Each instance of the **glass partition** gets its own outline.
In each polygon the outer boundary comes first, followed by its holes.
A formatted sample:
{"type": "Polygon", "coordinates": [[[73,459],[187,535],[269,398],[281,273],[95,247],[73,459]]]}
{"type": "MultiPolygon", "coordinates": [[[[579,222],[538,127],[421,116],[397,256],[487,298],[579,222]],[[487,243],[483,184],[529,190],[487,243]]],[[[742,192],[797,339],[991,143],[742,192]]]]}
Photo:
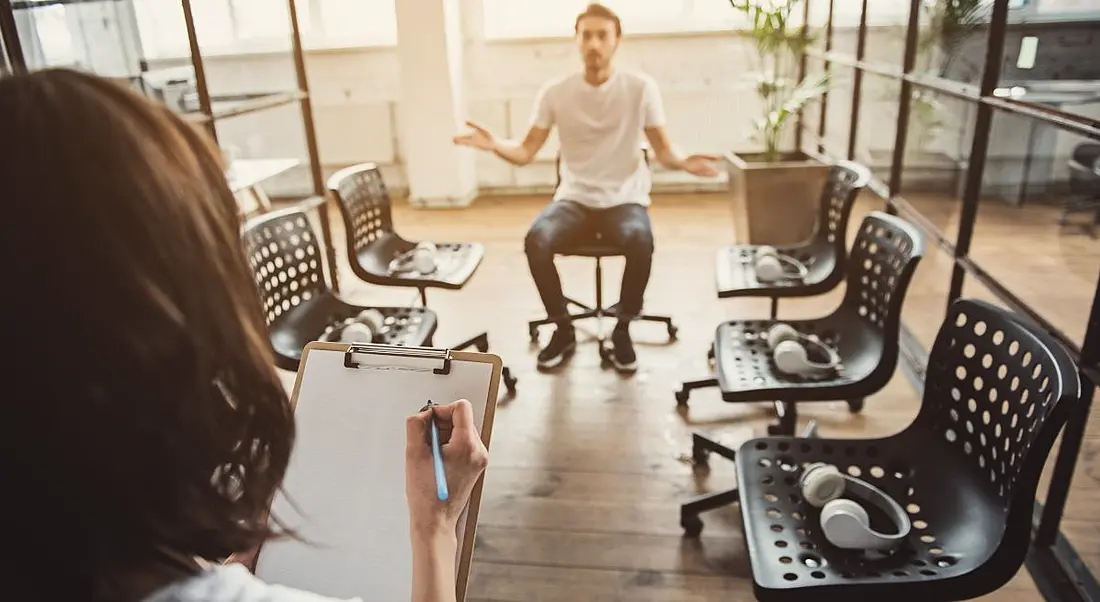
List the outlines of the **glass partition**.
{"type": "Polygon", "coordinates": [[[831,155],[841,158],[847,158],[849,136],[852,119],[852,106],[854,77],[855,69],[837,64],[831,64],[829,68],[830,75],[826,107],[824,145],[831,155]]]}
{"type": "Polygon", "coordinates": [[[977,103],[919,86],[912,86],[906,143],[902,167],[901,195],[942,232],[948,240],[955,240],[958,232],[961,206],[973,133],[977,103]]]}
{"type": "Polygon", "coordinates": [[[899,80],[865,71],[862,78],[862,91],[860,100],[859,121],[855,149],[855,159],[868,167],[876,177],[884,181],[888,181],[897,130],[898,114],[898,100],[901,88],[899,80]]]}
{"type": "MultiPolygon", "coordinates": [[[[867,37],[866,48],[871,49],[864,60],[892,69],[900,71],[903,63],[907,26],[910,4],[909,0],[870,0],[867,5],[867,37]]],[[[836,0],[839,2],[852,0],[836,0]]]]}
{"type": "Polygon", "coordinates": [[[1100,265],[1100,203],[1100,144],[1042,122],[1006,113],[996,113],[991,134],[991,149],[983,176],[982,191],[971,247],[971,257],[998,282],[1078,344],[1082,343],[1100,265]]]}

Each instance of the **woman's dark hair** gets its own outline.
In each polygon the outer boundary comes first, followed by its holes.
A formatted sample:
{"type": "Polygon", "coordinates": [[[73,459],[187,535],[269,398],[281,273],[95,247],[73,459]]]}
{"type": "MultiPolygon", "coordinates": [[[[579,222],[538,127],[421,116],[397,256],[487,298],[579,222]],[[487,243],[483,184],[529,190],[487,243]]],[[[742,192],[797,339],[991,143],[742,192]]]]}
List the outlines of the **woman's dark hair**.
{"type": "Polygon", "coordinates": [[[163,559],[218,559],[253,548],[271,535],[266,512],[285,472],[294,438],[293,413],[273,363],[257,292],[241,246],[239,213],[211,138],[166,109],[109,80],[63,69],[0,78],[0,200],[3,212],[0,248],[5,283],[0,299],[0,337],[6,350],[5,407],[0,435],[4,449],[5,547],[15,553],[5,572],[14,576],[13,600],[126,600],[121,576],[163,559]]]}

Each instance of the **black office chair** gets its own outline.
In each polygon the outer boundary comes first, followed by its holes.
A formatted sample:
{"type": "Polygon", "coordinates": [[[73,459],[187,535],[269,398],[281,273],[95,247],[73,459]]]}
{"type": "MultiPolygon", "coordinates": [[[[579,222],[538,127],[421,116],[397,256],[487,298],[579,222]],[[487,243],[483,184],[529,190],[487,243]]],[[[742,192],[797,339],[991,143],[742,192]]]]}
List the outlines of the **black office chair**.
{"type": "MultiPolygon", "coordinates": [[[[392,202],[378,166],[369,162],[338,171],[327,180],[327,187],[336,200],[344,222],[349,264],[354,274],[363,281],[378,285],[414,288],[419,291],[421,304],[427,306],[426,290],[430,288],[457,290],[463,288],[481,264],[484,254],[484,247],[478,243],[436,243],[435,270],[427,274],[411,271],[391,273],[390,264],[396,258],[416,247],[417,243],[404,239],[395,231],[392,215],[392,202]]],[[[457,350],[473,347],[482,352],[489,351],[488,333],[483,332],[451,348],[457,350]]],[[[506,366],[503,370],[503,380],[508,393],[515,393],[517,380],[506,366]]]]}
{"type": "MultiPolygon", "coordinates": [[[[914,422],[902,432],[885,438],[861,440],[770,437],[745,442],[736,453],[738,492],[723,492],[726,503],[739,500],[757,600],[782,602],[815,601],[823,599],[937,601],[973,599],[996,590],[1017,574],[1028,552],[1033,523],[1033,509],[1041,475],[1052,445],[1081,393],[1081,383],[1071,357],[1056,341],[1004,310],[980,301],[960,300],[952,304],[930,354],[921,408],[914,422]],[[829,463],[882,489],[907,510],[913,527],[907,541],[891,555],[875,560],[858,553],[834,547],[820,532],[819,513],[803,501],[798,479],[804,466],[817,462],[829,463]]],[[[703,498],[683,505],[681,520],[688,534],[697,536],[702,528],[699,512],[720,506],[703,498]]],[[[708,449],[696,443],[693,456],[705,464],[708,449]]]]}
{"type": "Polygon", "coordinates": [[[771,434],[794,434],[797,402],[847,400],[853,413],[862,410],[864,398],[880,390],[890,379],[896,367],[901,310],[911,278],[923,253],[923,238],[911,225],[899,218],[875,210],[863,219],[846,264],[846,291],[840,305],[832,314],[816,319],[783,321],[802,333],[814,335],[835,349],[841,360],[841,368],[834,373],[816,377],[789,376],[778,372],[767,344],[767,332],[778,320],[739,320],[724,322],[717,327],[714,344],[715,353],[715,377],[684,383],[676,395],[677,403],[686,406],[691,390],[718,385],[726,402],[774,401],[780,424],[769,427],[771,434]]]}
{"type": "Polygon", "coordinates": [[[242,242],[260,294],[269,336],[278,367],[286,370],[297,371],[305,344],[320,339],[327,327],[345,319],[354,317],[366,309],[377,309],[384,317],[381,335],[385,344],[409,346],[429,346],[438,323],[435,314],[426,308],[366,307],[345,302],[333,293],[323,271],[322,249],[305,213],[300,209],[292,208],[265,214],[246,223],[242,233],[242,242]]]}
{"type": "MultiPolygon", "coordinates": [[[[623,256],[623,250],[606,242],[599,232],[592,232],[587,239],[579,241],[570,248],[556,253],[562,256],[587,257],[595,258],[595,307],[589,306],[569,297],[565,297],[567,303],[580,308],[580,312],[570,314],[568,319],[572,322],[592,318],[596,318],[598,351],[605,367],[611,363],[611,351],[608,347],[601,320],[606,317],[617,318],[617,303],[609,307],[604,307],[602,287],[602,259],[608,257],[623,256]]],[[[640,321],[664,323],[670,340],[675,340],[679,329],[674,325],[671,317],[646,314],[635,317],[640,321]]],[[[528,325],[530,339],[533,344],[538,341],[538,330],[540,326],[557,323],[554,319],[548,318],[530,321],[528,325]]],[[[559,154],[556,160],[557,184],[561,184],[561,159],[559,154]]],[[[649,163],[649,153],[643,147],[642,152],[645,163],[649,163]]]]}
{"type": "Polygon", "coordinates": [[[1059,225],[1063,226],[1070,225],[1070,216],[1076,213],[1091,213],[1093,219],[1087,224],[1077,224],[1092,238],[1096,237],[1095,229],[1100,223],[1100,170],[1100,144],[1089,142],[1076,145],[1068,164],[1070,175],[1069,183],[1071,192],[1076,198],[1068,203],[1059,220],[1059,225]]]}
{"type": "Polygon", "coordinates": [[[776,247],[779,252],[797,260],[807,267],[806,277],[801,280],[783,280],[775,282],[762,282],[757,279],[753,260],[762,245],[735,245],[722,248],[717,252],[716,281],[719,298],[748,297],[768,297],[771,301],[770,317],[776,319],[779,299],[815,296],[829,292],[843,281],[847,247],[846,237],[849,219],[854,201],[869,182],[872,174],[865,166],[849,161],[841,161],[832,166],[820,195],[819,213],[814,232],[807,240],[796,244],[776,247]]]}

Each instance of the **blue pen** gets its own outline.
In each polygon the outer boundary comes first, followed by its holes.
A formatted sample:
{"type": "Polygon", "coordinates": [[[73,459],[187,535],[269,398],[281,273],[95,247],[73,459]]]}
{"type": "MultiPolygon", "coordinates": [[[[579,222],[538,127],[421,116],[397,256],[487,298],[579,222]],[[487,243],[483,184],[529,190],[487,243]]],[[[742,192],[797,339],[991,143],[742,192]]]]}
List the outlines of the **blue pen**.
{"type": "Polygon", "coordinates": [[[433,456],[434,471],[436,482],[437,494],[439,501],[448,501],[449,494],[444,467],[438,426],[435,420],[433,402],[429,400],[427,405],[428,409],[432,412],[430,430],[431,443],[433,456]]]}

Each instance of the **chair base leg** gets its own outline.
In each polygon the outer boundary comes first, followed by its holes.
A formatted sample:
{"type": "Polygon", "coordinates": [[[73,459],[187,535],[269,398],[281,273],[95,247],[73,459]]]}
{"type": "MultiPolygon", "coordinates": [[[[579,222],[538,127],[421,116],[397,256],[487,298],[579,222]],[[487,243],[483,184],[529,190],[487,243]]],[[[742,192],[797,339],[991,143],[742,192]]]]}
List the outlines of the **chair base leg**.
{"type": "MultiPolygon", "coordinates": [[[[575,313],[570,313],[565,319],[571,323],[581,320],[592,318],[600,319],[605,318],[617,318],[618,314],[616,310],[617,304],[607,308],[602,307],[602,303],[597,302],[596,307],[591,307],[570,298],[565,297],[567,304],[575,306],[582,311],[575,313]]],[[[661,323],[665,325],[670,341],[676,341],[678,334],[678,328],[671,317],[645,314],[633,317],[637,321],[661,323]]],[[[529,321],[528,326],[530,340],[534,344],[538,339],[538,328],[545,325],[557,324],[560,320],[547,317],[541,319],[529,321]]],[[[602,346],[605,337],[602,326],[598,326],[597,337],[602,346]]],[[[601,356],[605,353],[601,350],[601,356]]]]}
{"type": "Polygon", "coordinates": [[[467,340],[455,345],[451,346],[451,350],[465,350],[471,348],[476,348],[478,352],[486,353],[489,349],[488,333],[483,332],[467,340]]]}
{"type": "MultiPolygon", "coordinates": [[[[452,350],[463,350],[471,348],[476,348],[478,352],[484,353],[489,351],[489,342],[487,333],[483,332],[469,339],[451,347],[452,350]]],[[[509,368],[505,366],[502,370],[502,380],[509,395],[515,395],[518,378],[514,376],[509,368]]]]}
{"type": "Polygon", "coordinates": [[[778,436],[794,436],[797,423],[797,406],[795,402],[777,401],[774,404],[778,422],[767,427],[767,431],[769,435],[778,436]]]}
{"type": "MultiPolygon", "coordinates": [[[[701,495],[681,505],[681,525],[687,537],[696,537],[702,532],[703,524],[699,515],[704,512],[727,506],[739,502],[739,490],[735,488],[728,490],[701,495]]],[[[697,464],[706,465],[709,453],[715,453],[731,461],[735,460],[736,451],[700,434],[694,432],[692,442],[692,457],[697,464]]]]}
{"type": "Polygon", "coordinates": [[[681,518],[680,522],[686,537],[697,537],[702,533],[703,523],[699,515],[703,512],[727,506],[739,502],[739,491],[736,487],[729,490],[705,494],[681,505],[681,518]]]}
{"type": "Polygon", "coordinates": [[[686,407],[691,391],[697,389],[713,387],[718,386],[717,378],[712,377],[708,378],[683,382],[680,390],[676,392],[675,396],[678,406],[686,407]]]}
{"type": "MultiPolygon", "coordinates": [[[[723,507],[739,502],[739,491],[736,487],[728,490],[700,495],[681,505],[681,518],[680,523],[687,537],[699,537],[703,528],[703,523],[699,515],[704,512],[723,507]]],[[[697,465],[706,465],[710,453],[715,453],[731,461],[735,461],[736,454],[734,450],[698,433],[693,433],[692,440],[692,457],[697,465]]],[[[817,438],[817,423],[811,420],[800,436],[804,438],[817,438]]],[[[793,412],[786,415],[793,416],[793,412]]],[[[776,402],[778,407],[781,402],[776,402]]]]}

